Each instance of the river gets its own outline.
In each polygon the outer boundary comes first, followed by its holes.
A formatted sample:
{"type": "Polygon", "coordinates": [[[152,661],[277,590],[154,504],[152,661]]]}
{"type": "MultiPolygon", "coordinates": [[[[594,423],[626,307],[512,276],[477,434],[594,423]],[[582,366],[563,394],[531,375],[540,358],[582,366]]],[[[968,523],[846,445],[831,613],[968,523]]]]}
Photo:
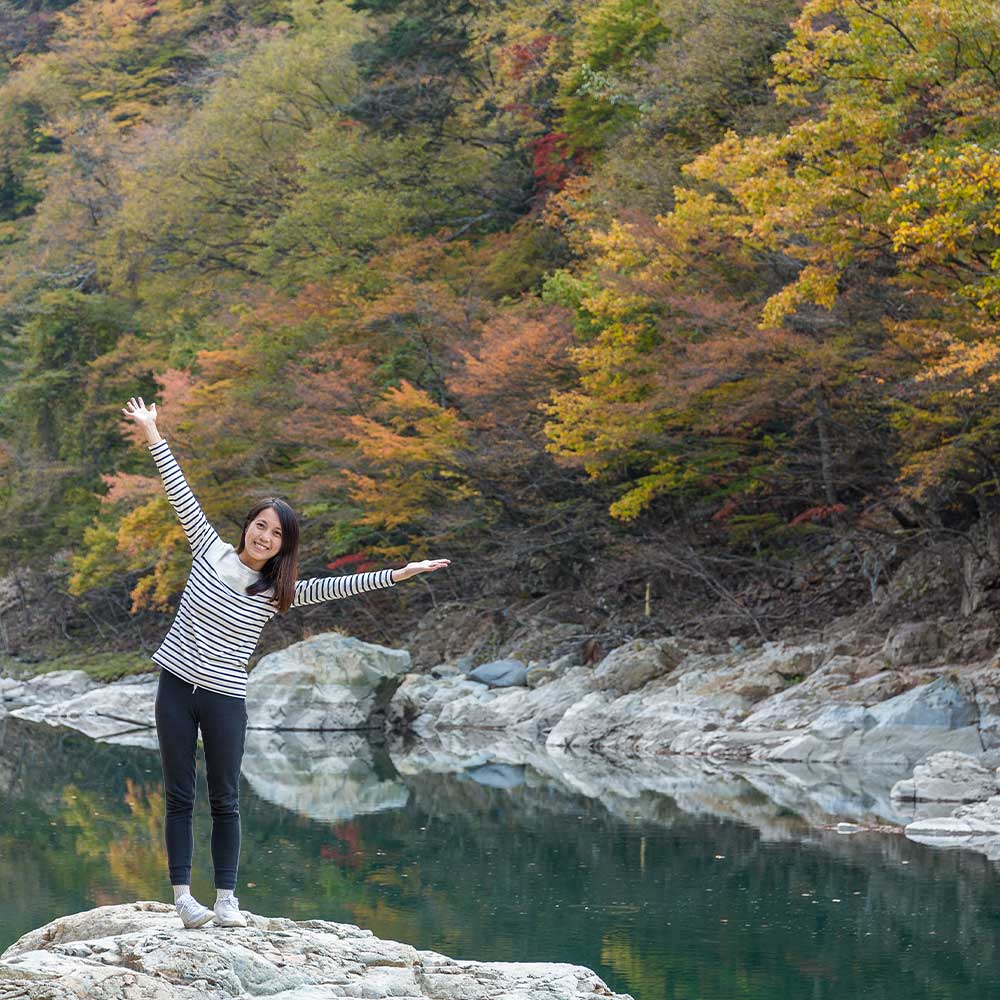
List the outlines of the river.
{"type": "MultiPolygon", "coordinates": [[[[511,746],[371,747],[359,738],[250,735],[242,789],[243,846],[239,893],[242,908],[265,914],[352,922],[388,937],[462,959],[575,962],[595,969],[612,988],[641,1000],[763,1000],[862,996],[869,1000],[979,1000],[1000,991],[1000,878],[994,865],[978,854],[929,850],[888,833],[841,834],[822,826],[837,819],[896,820],[885,792],[896,776],[860,777],[763,772],[677,758],[618,766],[605,761],[561,760],[511,746]]],[[[56,916],[110,903],[169,898],[161,836],[163,805],[158,756],[147,732],[132,746],[93,741],[75,732],[10,719],[0,720],[0,948],[56,916]]],[[[211,903],[208,797],[200,764],[193,891],[211,903]]]]}

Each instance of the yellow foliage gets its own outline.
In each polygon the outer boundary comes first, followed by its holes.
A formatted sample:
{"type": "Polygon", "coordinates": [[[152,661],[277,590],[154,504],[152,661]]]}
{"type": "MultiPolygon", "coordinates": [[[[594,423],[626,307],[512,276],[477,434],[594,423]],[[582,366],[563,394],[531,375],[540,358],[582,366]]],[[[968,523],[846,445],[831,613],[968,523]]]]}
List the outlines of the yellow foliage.
{"type": "Polygon", "coordinates": [[[189,568],[189,547],[184,533],[166,497],[158,496],[127,514],[120,523],[117,538],[117,549],[127,557],[129,568],[133,570],[151,570],[138,581],[131,594],[133,614],[141,608],[168,611],[172,609],[171,599],[183,588],[189,568]]]}

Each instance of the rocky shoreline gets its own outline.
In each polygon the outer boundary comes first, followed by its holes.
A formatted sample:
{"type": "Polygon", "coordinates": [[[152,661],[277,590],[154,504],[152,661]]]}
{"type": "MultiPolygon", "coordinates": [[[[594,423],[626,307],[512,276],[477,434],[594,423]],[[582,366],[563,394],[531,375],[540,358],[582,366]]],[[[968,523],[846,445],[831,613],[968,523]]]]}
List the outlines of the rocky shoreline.
{"type": "Polygon", "coordinates": [[[297,921],[245,912],[248,927],[183,929],[172,905],[140,900],[132,904],[106,906],[60,918],[21,937],[0,956],[0,996],[29,1000],[229,1000],[265,996],[285,1000],[317,1000],[322,997],[388,998],[486,1000],[502,996],[514,1000],[631,1000],[627,995],[613,993],[593,971],[577,966],[555,963],[512,963],[461,961],[380,938],[355,926],[320,920],[297,921]]]}
{"type": "MultiPolygon", "coordinates": [[[[791,768],[823,774],[820,785],[861,770],[882,774],[876,794],[813,811],[819,824],[844,820],[864,828],[898,824],[914,839],[937,846],[961,846],[1000,856],[1000,805],[994,772],[1000,761],[1000,657],[990,653],[990,633],[925,622],[895,625],[883,637],[842,627],[804,643],[770,642],[751,648],[663,637],[630,641],[589,665],[576,650],[545,660],[502,659],[473,668],[467,663],[442,663],[423,673],[413,672],[409,654],[333,633],[318,635],[261,659],[249,678],[250,733],[246,775],[280,801],[289,766],[268,764],[285,741],[310,732],[368,732],[390,740],[394,765],[459,769],[532,767],[541,774],[608,771],[620,786],[666,757],[703,760],[754,779],[780,797],[791,768]]],[[[76,728],[97,740],[156,747],[153,714],[156,675],[143,675],[103,686],[74,671],[20,681],[0,678],[0,715],[76,728]]],[[[391,808],[392,789],[342,792],[352,809],[391,808]]],[[[338,765],[332,781],[344,779],[338,765]]]]}

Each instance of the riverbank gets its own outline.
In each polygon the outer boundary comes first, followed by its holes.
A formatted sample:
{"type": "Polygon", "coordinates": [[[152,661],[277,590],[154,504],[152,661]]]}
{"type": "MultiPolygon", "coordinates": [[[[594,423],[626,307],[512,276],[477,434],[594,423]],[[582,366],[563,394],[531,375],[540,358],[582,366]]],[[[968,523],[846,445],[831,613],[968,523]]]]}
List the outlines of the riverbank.
{"type": "MultiPolygon", "coordinates": [[[[458,771],[481,765],[530,766],[542,773],[585,758],[614,774],[607,787],[629,785],[648,763],[668,755],[754,764],[764,786],[788,784],[772,776],[789,764],[853,773],[877,772],[885,777],[863,808],[845,801],[814,818],[819,825],[844,821],[870,827],[918,824],[914,831],[937,846],[976,846],[990,854],[1000,846],[1000,810],[991,807],[953,814],[968,796],[949,804],[947,792],[910,808],[906,793],[891,802],[893,786],[934,755],[948,750],[978,769],[973,797],[986,801],[997,790],[991,772],[1000,762],[1000,657],[987,654],[989,632],[959,629],[942,620],[892,625],[883,636],[848,620],[804,643],[727,644],[672,637],[631,640],[589,664],[585,645],[555,646],[555,659],[505,659],[475,666],[466,657],[418,671],[407,650],[390,649],[334,633],[319,635],[262,658],[249,676],[250,730],[268,733],[358,731],[389,738],[399,768],[411,754],[458,771]],[[920,822],[940,819],[930,840],[920,822]]],[[[18,719],[69,726],[99,740],[154,747],[153,708],[156,675],[130,677],[105,685],[80,672],[47,673],[26,681],[0,678],[0,706],[18,719]]],[[[533,650],[546,648],[538,636],[533,650]]]]}

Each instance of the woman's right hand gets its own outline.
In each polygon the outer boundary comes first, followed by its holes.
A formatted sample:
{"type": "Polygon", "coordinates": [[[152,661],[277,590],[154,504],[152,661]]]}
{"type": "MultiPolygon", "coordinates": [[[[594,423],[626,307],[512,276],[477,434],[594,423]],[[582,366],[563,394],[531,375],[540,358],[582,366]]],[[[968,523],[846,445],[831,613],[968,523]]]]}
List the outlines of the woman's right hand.
{"type": "Polygon", "coordinates": [[[142,427],[145,431],[150,443],[156,443],[159,439],[156,423],[157,415],[155,402],[147,408],[144,403],[142,397],[132,397],[122,410],[124,415],[142,427]]]}

